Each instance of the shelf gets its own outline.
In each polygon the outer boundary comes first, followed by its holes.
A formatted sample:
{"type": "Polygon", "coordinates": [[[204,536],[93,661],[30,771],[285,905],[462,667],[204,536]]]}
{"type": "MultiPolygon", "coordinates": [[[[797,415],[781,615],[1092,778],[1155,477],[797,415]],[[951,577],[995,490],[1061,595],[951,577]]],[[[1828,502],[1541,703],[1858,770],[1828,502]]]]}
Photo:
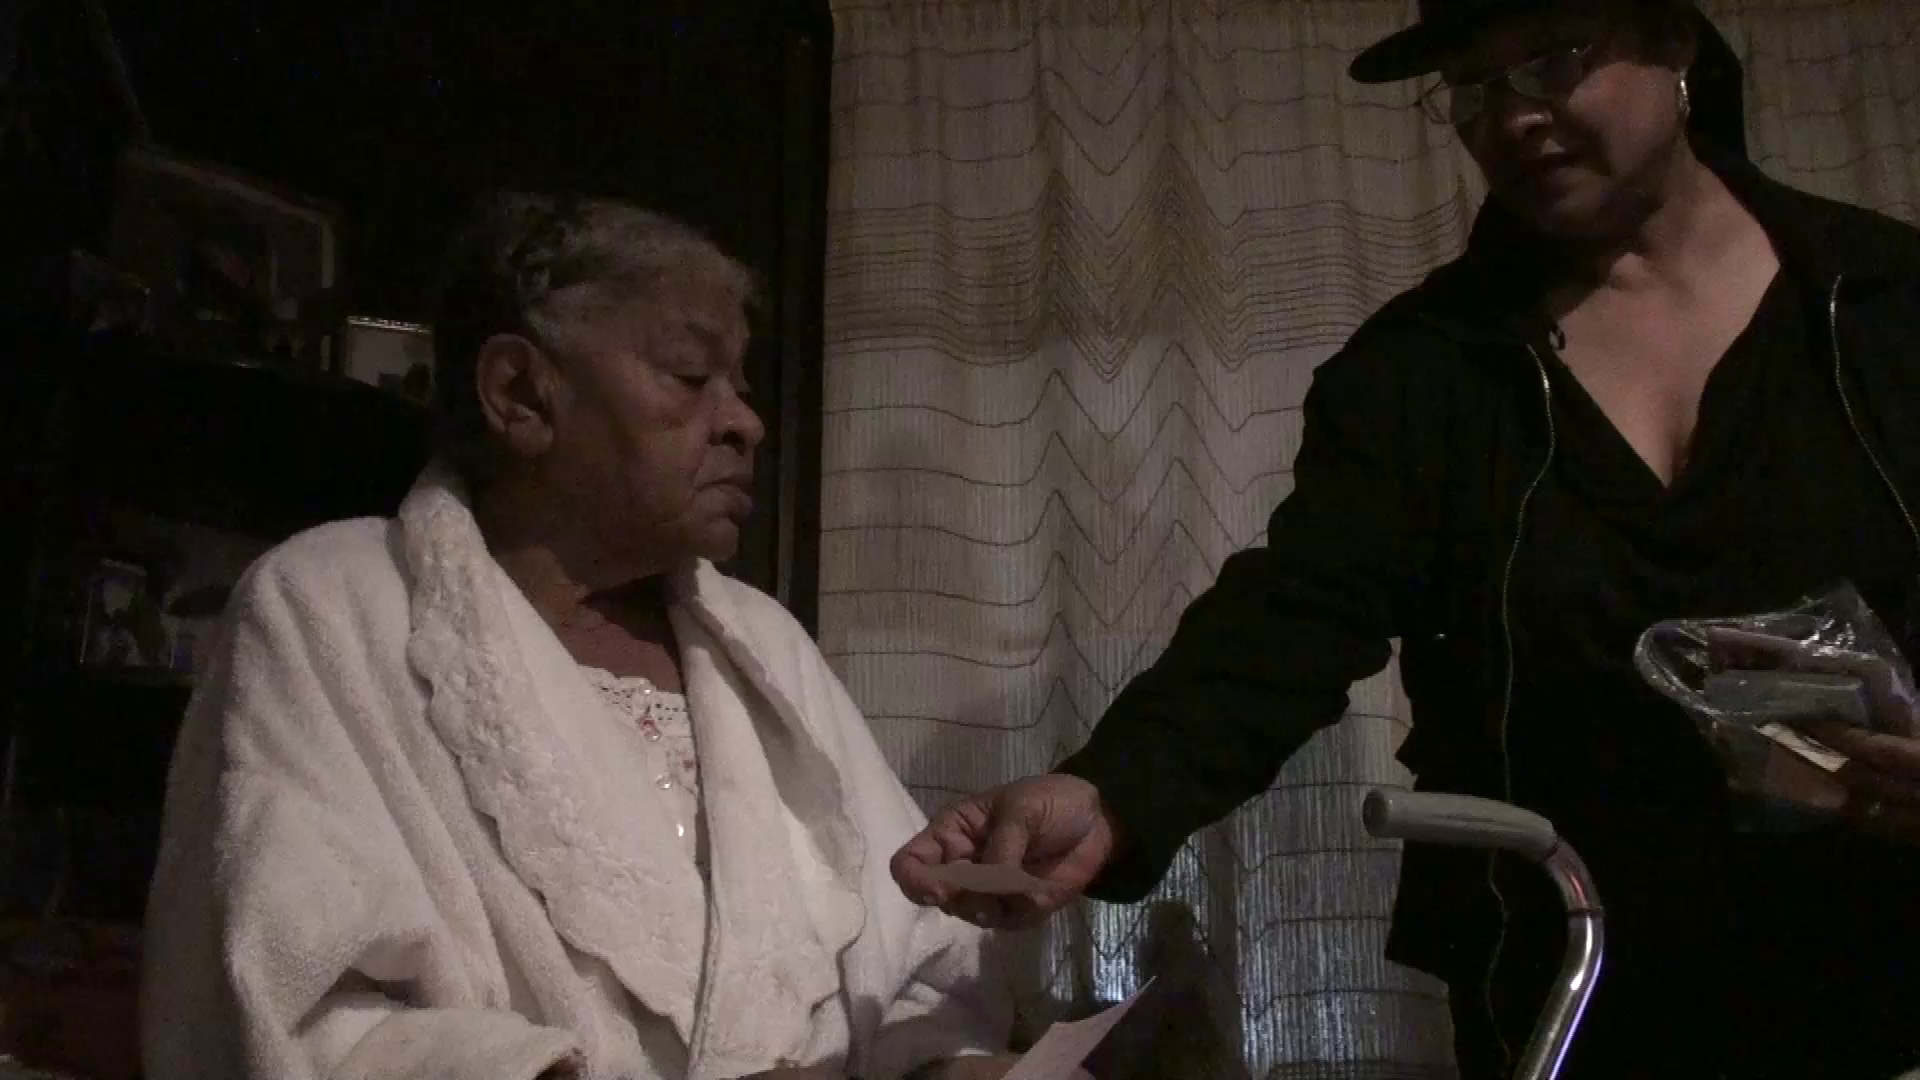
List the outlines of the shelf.
{"type": "Polygon", "coordinates": [[[139,923],[158,852],[161,813],[158,807],[110,808],[71,806],[59,808],[17,808],[12,818],[6,877],[0,883],[1,914],[17,918],[45,913],[49,901],[58,897],[61,917],[139,923]]]}
{"type": "Polygon", "coordinates": [[[67,487],[91,496],[169,517],[275,540],[333,519],[392,514],[431,454],[431,424],[426,410],[394,395],[352,380],[270,364],[191,357],[147,341],[122,340],[95,345],[54,376],[64,391],[64,412],[55,418],[56,434],[67,438],[67,487]]]}
{"type": "Polygon", "coordinates": [[[10,906],[42,904],[64,848],[71,866],[65,902],[67,912],[94,917],[138,919],[157,850],[161,804],[172,753],[193,688],[192,678],[173,672],[127,669],[86,668],[28,678],[16,693],[14,820],[17,836],[7,869],[16,879],[3,891],[10,906]],[[20,844],[30,834],[37,842],[20,844]]]}
{"type": "Polygon", "coordinates": [[[131,667],[82,667],[59,673],[47,681],[50,685],[66,688],[68,693],[84,687],[105,691],[165,691],[190,694],[195,682],[191,674],[176,671],[131,667]]]}
{"type": "Polygon", "coordinates": [[[19,753],[15,779],[15,805],[21,807],[78,806],[127,810],[159,807],[164,795],[166,774],[184,708],[168,721],[153,716],[134,722],[115,723],[111,717],[72,718],[73,724],[25,724],[15,734],[19,753]]]}
{"type": "Polygon", "coordinates": [[[142,701],[160,705],[185,705],[195,685],[194,677],[187,673],[157,669],[100,666],[96,667],[77,667],[25,676],[20,690],[22,702],[36,707],[111,698],[125,705],[142,701]]]}
{"type": "Polygon", "coordinates": [[[172,748],[192,692],[191,681],[169,673],[81,670],[27,681],[18,692],[15,798],[22,805],[85,805],[105,807],[158,806],[172,748]]]}
{"type": "MultiPolygon", "coordinates": [[[[96,509],[128,509],[272,542],[331,520],[393,513],[430,455],[431,423],[425,409],[360,382],[278,365],[185,354],[153,341],[122,337],[61,348],[13,349],[0,360],[23,416],[33,418],[27,444],[46,467],[16,486],[36,494],[38,543],[21,572],[42,582],[83,538],[84,523],[96,509]]],[[[20,654],[28,670],[13,669],[8,716],[17,744],[13,793],[18,806],[83,806],[132,809],[158,807],[174,739],[192,691],[191,681],[172,672],[53,668],[20,654]]],[[[37,608],[39,631],[54,629],[50,612],[37,608]]],[[[51,592],[34,604],[65,602],[51,592]]]]}

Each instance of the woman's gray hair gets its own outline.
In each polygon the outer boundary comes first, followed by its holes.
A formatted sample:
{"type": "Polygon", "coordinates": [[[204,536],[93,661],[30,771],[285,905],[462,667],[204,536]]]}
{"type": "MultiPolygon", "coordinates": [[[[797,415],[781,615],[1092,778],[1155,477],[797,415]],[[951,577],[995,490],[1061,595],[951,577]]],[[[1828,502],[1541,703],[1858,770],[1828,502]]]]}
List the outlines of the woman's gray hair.
{"type": "Polygon", "coordinates": [[[485,199],[450,249],[432,328],[436,369],[435,409],[440,453],[473,484],[485,470],[487,428],[476,385],[478,353],[496,335],[515,334],[551,351],[574,348],[575,331],[597,314],[644,297],[663,279],[690,276],[714,282],[736,293],[745,307],[755,306],[758,290],[753,274],[697,229],[669,216],[612,199],[501,192],[485,199]]]}

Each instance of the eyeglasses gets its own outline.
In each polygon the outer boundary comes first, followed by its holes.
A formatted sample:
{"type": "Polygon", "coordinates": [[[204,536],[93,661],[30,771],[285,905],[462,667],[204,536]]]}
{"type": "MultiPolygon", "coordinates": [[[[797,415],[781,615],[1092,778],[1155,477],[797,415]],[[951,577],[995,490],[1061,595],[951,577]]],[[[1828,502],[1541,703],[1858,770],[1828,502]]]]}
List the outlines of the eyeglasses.
{"type": "Polygon", "coordinates": [[[1550,51],[1514,66],[1490,78],[1472,83],[1454,84],[1442,81],[1420,95],[1419,105],[1431,121],[1458,127],[1471,123],[1487,110],[1498,83],[1529,100],[1551,104],[1563,104],[1589,72],[1589,59],[1595,48],[1594,42],[1550,51]]]}

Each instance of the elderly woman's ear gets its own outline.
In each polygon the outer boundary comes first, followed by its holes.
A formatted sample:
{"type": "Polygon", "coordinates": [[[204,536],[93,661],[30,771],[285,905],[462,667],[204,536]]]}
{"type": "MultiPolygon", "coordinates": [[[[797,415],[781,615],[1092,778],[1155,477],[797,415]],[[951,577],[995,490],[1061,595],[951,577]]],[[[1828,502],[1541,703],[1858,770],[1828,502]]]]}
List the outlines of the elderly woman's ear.
{"type": "Polygon", "coordinates": [[[476,391],[490,437],[512,457],[531,458],[545,453],[554,442],[554,409],[560,388],[559,372],[553,358],[543,349],[519,334],[497,334],[482,344],[476,359],[476,391]]]}

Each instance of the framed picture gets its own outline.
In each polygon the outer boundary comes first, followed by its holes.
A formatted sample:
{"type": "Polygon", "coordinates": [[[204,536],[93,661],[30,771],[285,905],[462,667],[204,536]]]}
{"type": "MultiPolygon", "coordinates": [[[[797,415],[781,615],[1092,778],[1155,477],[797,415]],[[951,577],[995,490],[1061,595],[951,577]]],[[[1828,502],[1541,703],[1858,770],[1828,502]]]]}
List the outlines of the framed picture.
{"type": "Polygon", "coordinates": [[[392,392],[423,405],[431,403],[434,383],[434,357],[430,330],[424,325],[351,315],[346,321],[339,370],[345,376],[392,392]]]}
{"type": "Polygon", "coordinates": [[[283,189],[224,166],[195,161],[149,145],[127,149],[120,162],[111,240],[112,259],[164,298],[168,316],[159,333],[316,369],[328,367],[339,321],[339,209],[329,202],[283,189]]]}
{"type": "Polygon", "coordinates": [[[88,579],[80,661],[83,666],[115,668],[168,668],[167,647],[156,612],[147,601],[148,588],[144,569],[136,564],[104,558],[95,564],[88,579]]]}
{"type": "Polygon", "coordinates": [[[203,669],[231,592],[249,565],[270,547],[264,540],[124,510],[107,515],[100,550],[110,553],[94,561],[87,576],[79,659],[82,666],[189,676],[203,669]]]}

